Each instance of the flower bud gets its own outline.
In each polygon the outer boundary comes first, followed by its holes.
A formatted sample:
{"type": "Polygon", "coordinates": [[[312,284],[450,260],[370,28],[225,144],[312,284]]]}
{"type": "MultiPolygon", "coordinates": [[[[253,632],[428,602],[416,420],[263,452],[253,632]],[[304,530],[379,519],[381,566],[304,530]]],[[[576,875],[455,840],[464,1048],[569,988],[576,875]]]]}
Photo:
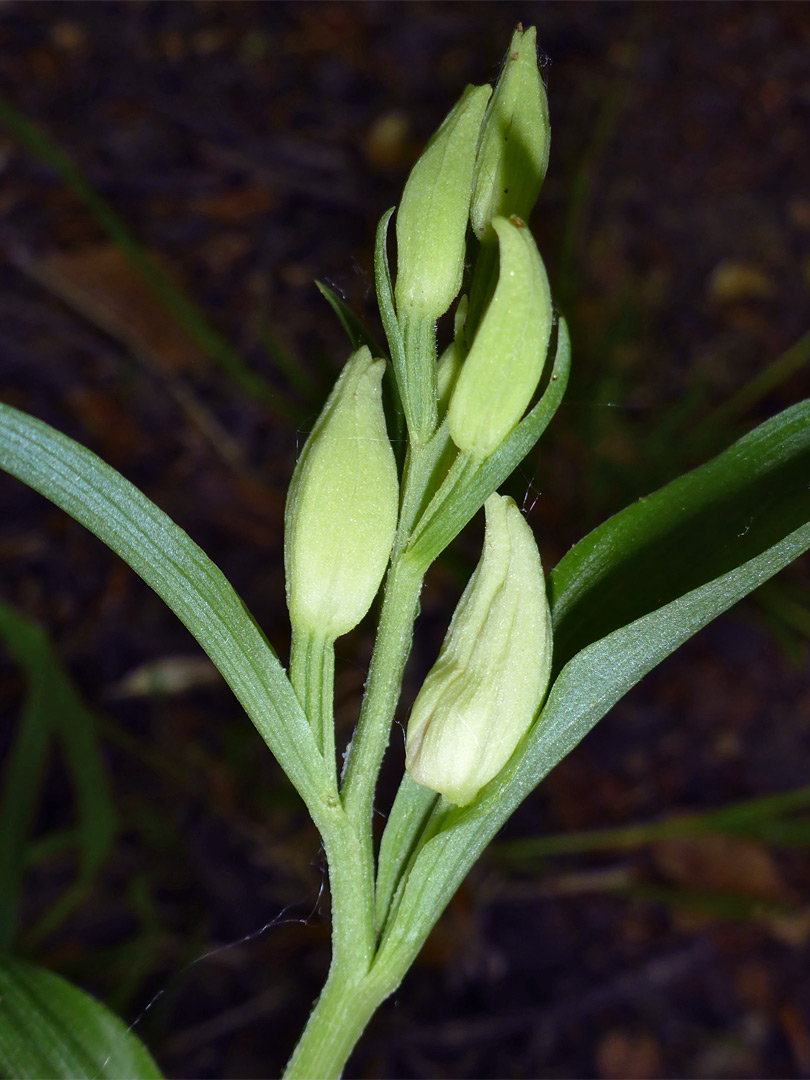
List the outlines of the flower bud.
{"type": "Polygon", "coordinates": [[[473,182],[473,172],[480,127],[491,86],[469,86],[432,138],[410,173],[396,217],[397,269],[395,296],[399,319],[414,317],[436,320],[447,310],[461,287],[465,249],[466,232],[473,182]]]}
{"type": "Polygon", "coordinates": [[[548,684],[551,664],[551,624],[541,563],[532,532],[513,500],[494,494],[486,502],[486,533],[482,557],[458,604],[438,659],[417,696],[408,725],[406,743],[406,769],[416,782],[436,791],[455,804],[466,805],[503,768],[530,727],[541,704],[548,684]]]}
{"type": "Polygon", "coordinates": [[[548,165],[550,134],[547,98],[537,65],[535,27],[525,30],[516,29],[506,59],[485,116],[476,162],[474,189],[469,217],[474,231],[480,240],[495,216],[517,215],[526,221],[538,197],[548,165]]]}
{"type": "Polygon", "coordinates": [[[450,435],[458,448],[481,460],[494,452],[520,420],[537,387],[545,360],[552,327],[552,311],[550,290],[544,266],[529,230],[520,219],[495,218],[492,223],[500,244],[500,267],[498,283],[455,384],[448,412],[450,435]]]}
{"type": "Polygon", "coordinates": [[[295,467],[285,509],[285,563],[288,606],[293,627],[332,640],[350,631],[367,614],[380,585],[394,540],[398,509],[398,482],[394,456],[387,435],[382,404],[381,384],[386,362],[372,359],[368,348],[362,347],[349,359],[337,381],[295,467]]]}

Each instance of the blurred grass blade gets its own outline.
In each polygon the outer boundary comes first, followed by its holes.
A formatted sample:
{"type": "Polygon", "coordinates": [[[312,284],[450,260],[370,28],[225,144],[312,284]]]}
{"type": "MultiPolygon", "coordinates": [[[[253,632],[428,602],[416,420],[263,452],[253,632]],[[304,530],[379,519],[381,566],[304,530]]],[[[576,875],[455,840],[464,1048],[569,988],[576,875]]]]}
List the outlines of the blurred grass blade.
{"type": "Polygon", "coordinates": [[[46,749],[57,735],[63,748],[77,801],[77,830],[75,835],[79,853],[79,880],[54,908],[52,918],[54,926],[81,897],[110,850],[116,830],[116,815],[99,749],[95,718],[82,701],[43,629],[0,601],[0,638],[25,671],[30,690],[9,762],[0,809],[0,888],[3,902],[0,917],[0,942],[7,946],[13,937],[16,909],[27,850],[28,835],[40,787],[46,749]]]}
{"type": "Polygon", "coordinates": [[[111,1080],[160,1078],[161,1074],[153,1059],[138,1038],[126,1029],[122,1021],[92,997],[53,973],[0,955],[0,1075],[11,1078],[57,1078],[67,1080],[106,1078],[111,1080]]]}
{"type": "Polygon", "coordinates": [[[383,941],[383,950],[407,955],[422,940],[481,851],[524,798],[629,689],[688,638],[810,548],[810,403],[805,401],[762,425],[718,458],[616,515],[574,548],[558,565],[553,613],[559,627],[572,612],[577,616],[556,669],[561,669],[538,720],[506,768],[468,808],[442,807],[428,827],[437,833],[424,844],[395,900],[383,941]],[[633,594],[629,603],[621,594],[621,588],[633,594]]]}
{"type": "Polygon", "coordinates": [[[375,358],[379,357],[384,358],[386,354],[362,321],[351,309],[334,290],[321,281],[316,280],[315,284],[322,295],[333,309],[349,339],[354,351],[363,346],[367,346],[375,358]]]}
{"type": "Polygon", "coordinates": [[[122,219],[109,204],[92,186],[68,157],[39,127],[26,117],[7,99],[0,94],[0,120],[24,146],[52,168],[67,186],[84,204],[96,221],[119,249],[131,266],[149,287],[171,317],[186,330],[192,340],[246,392],[277,414],[286,417],[287,407],[279,403],[279,394],[266,379],[251,369],[230,343],[211,324],[204,312],[138,242],[122,219]]]}
{"type": "Polygon", "coordinates": [[[772,836],[776,845],[783,842],[791,846],[810,842],[810,821],[783,821],[782,815],[810,806],[810,785],[789,791],[749,800],[721,808],[700,813],[679,814],[662,820],[608,829],[594,829],[525,838],[496,845],[493,854],[499,860],[519,861],[556,855],[603,851],[633,850],[662,839],[718,833],[726,833],[742,838],[765,840],[772,836]]]}
{"type": "Polygon", "coordinates": [[[694,438],[687,436],[688,443],[699,443],[701,438],[707,438],[711,433],[741,418],[754,406],[785,383],[810,363],[810,331],[808,331],[782,354],[738,390],[702,421],[694,433],[694,438]]]}
{"type": "MultiPolygon", "coordinates": [[[[303,368],[291,354],[274,331],[266,316],[262,316],[259,320],[256,331],[258,339],[272,365],[307,404],[307,411],[319,408],[327,390],[322,388],[303,368]]],[[[288,419],[298,425],[305,419],[306,413],[302,407],[288,399],[285,403],[284,411],[288,419]]]]}
{"type": "Polygon", "coordinates": [[[27,841],[34,817],[42,782],[46,755],[52,734],[47,719],[47,711],[43,706],[43,696],[40,690],[34,688],[19,719],[3,778],[2,793],[0,797],[0,948],[6,948],[13,939],[17,924],[24,869],[27,853],[27,841]]]}
{"type": "Polygon", "coordinates": [[[222,673],[274,755],[307,804],[316,822],[322,820],[321,810],[330,793],[325,767],[308,723],[278,659],[228,580],[195,543],[142,493],[89,450],[27,414],[0,403],[0,466],[50,499],[106,543],[144,579],[184,623],[222,673]]]}

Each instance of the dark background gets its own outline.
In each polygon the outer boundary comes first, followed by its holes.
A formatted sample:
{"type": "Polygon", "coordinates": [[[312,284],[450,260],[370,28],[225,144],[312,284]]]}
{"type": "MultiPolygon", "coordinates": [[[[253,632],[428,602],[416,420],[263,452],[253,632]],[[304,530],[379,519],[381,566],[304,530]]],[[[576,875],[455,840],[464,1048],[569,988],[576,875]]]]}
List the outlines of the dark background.
{"type": "MultiPolygon", "coordinates": [[[[7,4],[0,9],[0,91],[15,108],[44,129],[273,389],[258,402],[184,334],[126,267],[119,251],[53,169],[0,125],[1,396],[84,442],[141,487],[203,546],[244,597],[284,660],[288,649],[281,560],[283,499],[296,451],[348,350],[342,331],[312,282],[321,277],[372,321],[371,252],[378,216],[396,202],[412,161],[467,82],[494,80],[515,22],[538,26],[552,115],[551,167],[532,224],[573,337],[575,371],[566,404],[509,489],[528,512],[548,568],[591,526],[809,392],[808,345],[795,352],[795,372],[744,398],[734,396],[807,332],[810,285],[810,21],[804,4],[137,3],[7,4]]],[[[122,680],[143,662],[197,655],[196,646],[158,599],[97,541],[17,481],[0,477],[0,597],[41,622],[96,716],[122,826],[112,855],[69,919],[43,938],[35,928],[72,879],[71,851],[32,860],[16,950],[96,993],[133,1021],[169,1076],[268,1076],[280,1071],[324,975],[329,950],[317,838],[294,795],[228,692],[196,663],[183,693],[122,697],[122,680]]],[[[461,889],[396,997],[381,1009],[352,1060],[349,1075],[375,1077],[810,1076],[810,873],[804,849],[714,839],[509,863],[494,847],[461,889]]],[[[630,694],[517,814],[501,839],[639,822],[686,810],[706,810],[807,783],[810,763],[807,572],[800,566],[693,640],[630,694]]],[[[408,681],[411,691],[431,662],[481,539],[474,528],[432,572],[408,681]]],[[[344,737],[354,721],[372,634],[365,625],[338,644],[337,709],[344,737]]],[[[42,837],[72,821],[72,795],[63,763],[53,757],[34,831],[42,837]]],[[[0,749],[8,750],[26,687],[6,651],[0,652],[0,749]]]]}

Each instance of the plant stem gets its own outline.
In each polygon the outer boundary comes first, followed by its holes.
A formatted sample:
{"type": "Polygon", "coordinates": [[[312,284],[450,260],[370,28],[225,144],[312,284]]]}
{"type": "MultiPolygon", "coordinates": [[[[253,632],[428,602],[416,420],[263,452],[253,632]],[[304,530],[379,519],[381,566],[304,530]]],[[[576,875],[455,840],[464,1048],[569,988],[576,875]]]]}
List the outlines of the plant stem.
{"type": "Polygon", "coordinates": [[[349,1054],[376,1008],[393,987],[385,989],[381,978],[369,976],[375,953],[373,860],[365,835],[356,833],[337,800],[329,828],[322,831],[329,869],[329,879],[332,908],[332,958],[328,978],[285,1072],[284,1076],[317,1080],[339,1076],[349,1054]]]}
{"type": "Polygon", "coordinates": [[[351,747],[341,793],[347,814],[357,830],[369,831],[376,780],[389,737],[391,725],[398,700],[405,665],[409,654],[423,576],[416,564],[398,555],[389,570],[374,651],[372,658],[364,701],[351,747]]]}
{"type": "Polygon", "coordinates": [[[284,1080],[332,1080],[341,1076],[346,1061],[374,1012],[392,989],[369,976],[354,980],[344,977],[333,970],[310,1016],[301,1038],[285,1070],[284,1080]]]}
{"type": "Polygon", "coordinates": [[[407,358],[407,383],[404,401],[412,446],[423,446],[433,434],[437,424],[436,343],[436,330],[434,320],[414,316],[401,319],[404,353],[407,358]]]}
{"type": "Polygon", "coordinates": [[[290,678],[303,710],[309,721],[319,748],[323,754],[330,780],[337,785],[335,750],[334,717],[334,642],[321,636],[294,629],[291,649],[290,678]]]}

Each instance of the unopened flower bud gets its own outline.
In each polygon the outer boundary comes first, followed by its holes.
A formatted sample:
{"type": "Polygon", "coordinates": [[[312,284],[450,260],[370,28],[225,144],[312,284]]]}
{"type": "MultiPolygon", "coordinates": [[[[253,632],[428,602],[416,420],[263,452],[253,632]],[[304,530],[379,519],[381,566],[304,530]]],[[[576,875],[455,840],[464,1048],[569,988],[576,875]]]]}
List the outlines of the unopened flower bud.
{"type": "Polygon", "coordinates": [[[473,172],[481,123],[491,88],[469,86],[432,138],[410,173],[396,217],[397,271],[395,294],[398,317],[437,320],[449,307],[461,287],[464,261],[466,232],[473,182],[473,172]]]}
{"type": "Polygon", "coordinates": [[[394,457],[386,430],[380,391],[385,362],[373,359],[365,346],[352,355],[342,371],[304,447],[293,474],[285,511],[285,563],[288,605],[293,629],[302,630],[333,640],[351,630],[367,613],[379,588],[393,544],[398,512],[398,482],[394,457]]]}
{"type": "Polygon", "coordinates": [[[520,219],[494,218],[493,225],[500,245],[500,266],[498,283],[456,381],[448,411],[450,435],[458,448],[481,460],[494,452],[520,420],[538,385],[546,357],[552,326],[552,310],[550,290],[544,266],[529,230],[520,219]]]}
{"type": "Polygon", "coordinates": [[[538,197],[548,165],[550,134],[547,98],[537,65],[535,27],[515,30],[507,57],[486,112],[476,161],[474,190],[471,204],[470,219],[475,234],[481,239],[495,216],[517,215],[526,221],[538,197]]]}
{"type": "Polygon", "coordinates": [[[551,624],[542,567],[532,532],[513,500],[495,494],[486,501],[486,537],[482,557],[460,600],[437,661],[418,694],[411,713],[406,737],[406,769],[414,780],[459,805],[469,804],[483,787],[501,771],[529,729],[542,702],[549,680],[551,661],[551,624]]]}

